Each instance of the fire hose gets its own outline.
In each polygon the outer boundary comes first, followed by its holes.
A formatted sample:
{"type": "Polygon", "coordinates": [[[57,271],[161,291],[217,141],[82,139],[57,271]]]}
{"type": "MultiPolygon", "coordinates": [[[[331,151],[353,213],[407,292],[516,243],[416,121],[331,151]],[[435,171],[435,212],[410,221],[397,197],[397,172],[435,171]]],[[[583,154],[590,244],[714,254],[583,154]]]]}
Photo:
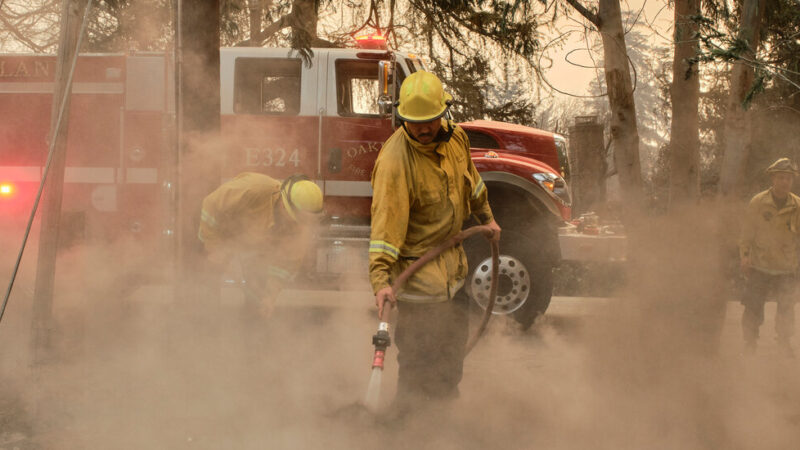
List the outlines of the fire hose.
{"type": "MultiPolygon", "coordinates": [[[[378,411],[381,380],[381,376],[384,366],[385,353],[390,344],[389,325],[380,314],[378,332],[373,336],[372,341],[375,348],[374,353],[371,374],[363,406],[369,411],[374,413],[378,411]]],[[[391,286],[394,295],[396,294],[406,281],[420,268],[435,258],[445,250],[455,246],[471,236],[482,232],[489,240],[494,233],[489,226],[483,225],[469,228],[460,232],[431,250],[415,261],[400,274],[391,286]]],[[[490,293],[488,302],[481,321],[474,335],[468,342],[465,348],[465,356],[473,349],[485,330],[492,313],[496,300],[499,270],[499,246],[497,242],[490,240],[492,257],[492,269],[490,293]]]]}
{"type": "MultiPolygon", "coordinates": [[[[392,291],[396,294],[399,290],[412,275],[423,266],[435,258],[445,250],[455,246],[470,237],[479,233],[483,233],[487,239],[491,238],[493,231],[485,225],[471,227],[460,232],[431,250],[415,261],[400,274],[392,285],[392,291]]],[[[492,274],[489,300],[481,321],[475,333],[469,341],[466,347],[466,354],[470,352],[482,335],[487,326],[495,304],[498,285],[497,281],[499,273],[499,246],[497,242],[490,241],[491,245],[492,261],[492,274]]]]}
{"type": "MultiPolygon", "coordinates": [[[[377,333],[373,336],[372,341],[375,348],[372,366],[372,373],[365,400],[365,406],[372,411],[377,411],[378,397],[380,389],[380,375],[383,369],[386,349],[390,346],[389,325],[382,317],[378,317],[380,321],[377,333]]],[[[406,281],[420,268],[435,258],[445,250],[457,245],[466,239],[478,233],[483,233],[489,240],[493,232],[487,225],[471,227],[460,232],[431,250],[415,261],[400,274],[392,285],[392,290],[395,295],[406,281]]],[[[498,285],[497,279],[499,272],[499,246],[497,242],[490,240],[492,257],[492,272],[489,299],[481,321],[475,333],[465,346],[465,356],[472,350],[486,329],[495,304],[498,285]]]]}

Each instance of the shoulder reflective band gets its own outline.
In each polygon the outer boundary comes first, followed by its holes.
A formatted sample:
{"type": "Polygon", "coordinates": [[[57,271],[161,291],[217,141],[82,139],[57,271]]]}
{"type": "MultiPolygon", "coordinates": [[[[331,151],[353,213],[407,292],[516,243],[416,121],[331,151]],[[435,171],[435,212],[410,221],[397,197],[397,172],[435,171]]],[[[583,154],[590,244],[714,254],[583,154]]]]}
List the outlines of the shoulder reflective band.
{"type": "Polygon", "coordinates": [[[477,199],[480,195],[485,189],[485,185],[483,180],[480,178],[478,183],[473,191],[472,196],[473,199],[477,199]]]}
{"type": "Polygon", "coordinates": [[[206,223],[213,228],[217,226],[217,223],[214,217],[209,213],[205,210],[201,210],[201,220],[206,223]]]}
{"type": "Polygon", "coordinates": [[[369,253],[384,253],[389,255],[396,259],[397,259],[399,255],[399,251],[397,248],[386,242],[381,240],[370,240],[369,253]]]}

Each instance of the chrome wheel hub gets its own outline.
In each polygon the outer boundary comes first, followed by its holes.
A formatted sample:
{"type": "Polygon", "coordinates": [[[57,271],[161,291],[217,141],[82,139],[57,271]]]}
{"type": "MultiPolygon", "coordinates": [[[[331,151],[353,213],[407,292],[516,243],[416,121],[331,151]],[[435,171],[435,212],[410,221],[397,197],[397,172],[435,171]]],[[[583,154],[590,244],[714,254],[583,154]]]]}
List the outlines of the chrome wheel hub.
{"type": "MultiPolygon", "coordinates": [[[[512,313],[522,307],[529,297],[531,288],[531,279],[527,269],[521,261],[509,255],[499,255],[499,272],[497,298],[492,314],[504,315],[512,313]]],[[[490,256],[479,263],[468,281],[471,295],[473,299],[484,310],[488,304],[492,278],[492,260],[490,256]]]]}

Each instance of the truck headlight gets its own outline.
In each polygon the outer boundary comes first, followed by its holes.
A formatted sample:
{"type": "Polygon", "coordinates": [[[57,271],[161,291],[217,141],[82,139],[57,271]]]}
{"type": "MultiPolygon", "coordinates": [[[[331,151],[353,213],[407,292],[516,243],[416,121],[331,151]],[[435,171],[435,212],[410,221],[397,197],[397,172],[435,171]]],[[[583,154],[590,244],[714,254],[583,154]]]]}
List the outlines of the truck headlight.
{"type": "Polygon", "coordinates": [[[571,197],[568,186],[563,178],[557,174],[546,172],[541,173],[534,173],[532,176],[537,183],[549,193],[566,206],[571,206],[571,197]]]}

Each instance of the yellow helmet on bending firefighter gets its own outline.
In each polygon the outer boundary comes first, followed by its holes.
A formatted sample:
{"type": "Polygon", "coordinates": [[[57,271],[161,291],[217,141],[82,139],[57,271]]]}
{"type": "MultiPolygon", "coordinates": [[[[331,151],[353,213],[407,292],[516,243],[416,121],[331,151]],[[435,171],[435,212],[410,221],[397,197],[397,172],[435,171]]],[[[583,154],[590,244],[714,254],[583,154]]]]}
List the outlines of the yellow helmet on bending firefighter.
{"type": "Polygon", "coordinates": [[[295,175],[284,180],[281,185],[281,195],[284,206],[288,214],[293,220],[298,221],[298,212],[306,214],[317,215],[322,211],[323,201],[323,196],[319,187],[307,177],[303,175],[295,175]]]}
{"type": "Polygon", "coordinates": [[[433,74],[423,71],[417,71],[406,78],[401,87],[398,101],[397,114],[401,120],[414,123],[428,122],[441,117],[446,113],[452,101],[452,97],[444,91],[441,81],[433,74]]]}

